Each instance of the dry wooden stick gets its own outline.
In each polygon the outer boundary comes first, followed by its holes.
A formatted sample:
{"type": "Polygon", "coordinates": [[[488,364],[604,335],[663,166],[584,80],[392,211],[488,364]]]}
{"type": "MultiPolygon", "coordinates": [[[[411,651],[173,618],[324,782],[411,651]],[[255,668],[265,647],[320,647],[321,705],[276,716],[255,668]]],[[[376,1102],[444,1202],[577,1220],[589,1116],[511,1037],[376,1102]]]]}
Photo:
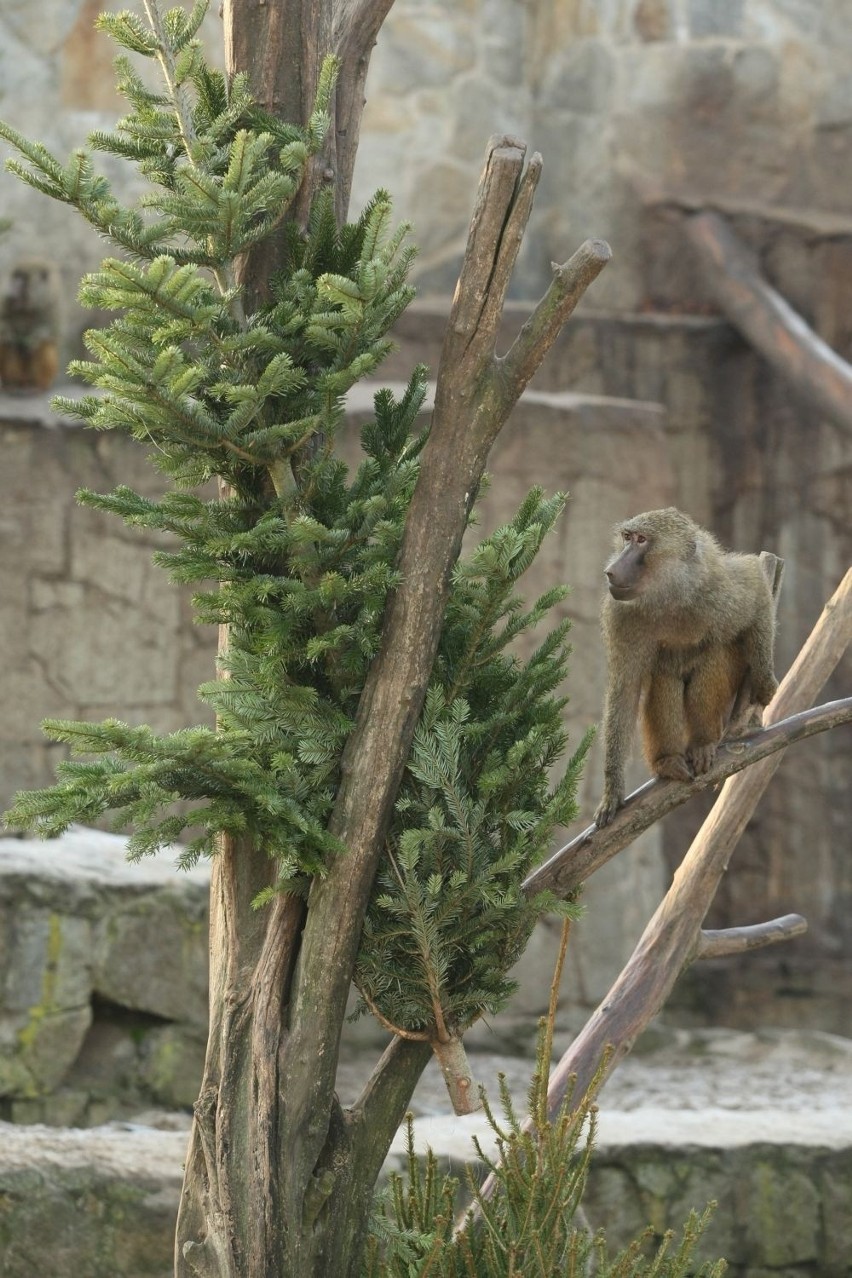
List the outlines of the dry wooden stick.
{"type": "MultiPolygon", "coordinates": [[[[584,1096],[597,1074],[601,1082],[631,1048],[637,1037],[662,1007],[682,969],[694,958],[700,945],[699,930],[738,840],[784,754],[781,750],[729,780],[674,876],[673,883],[618,979],[552,1073],[548,1094],[549,1112],[556,1113],[571,1085],[577,1098],[584,1096]],[[614,1049],[601,1076],[599,1066],[609,1045],[614,1049]]],[[[767,720],[772,724],[808,705],[832,673],[852,637],[852,570],[848,572],[827,606],[766,711],[767,720]]]]}
{"type": "Polygon", "coordinates": [[[747,952],[787,940],[807,932],[807,921],[799,914],[789,914],[784,916],[755,925],[716,930],[701,930],[693,958],[697,960],[709,959],[747,952]]]}

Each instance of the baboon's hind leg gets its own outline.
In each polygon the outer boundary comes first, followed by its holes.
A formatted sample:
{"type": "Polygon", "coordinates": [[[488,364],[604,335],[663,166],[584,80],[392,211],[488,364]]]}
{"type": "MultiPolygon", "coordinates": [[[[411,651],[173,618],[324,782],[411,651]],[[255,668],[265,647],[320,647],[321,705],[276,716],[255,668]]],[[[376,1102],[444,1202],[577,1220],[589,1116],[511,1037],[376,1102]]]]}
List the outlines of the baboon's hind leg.
{"type": "Polygon", "coordinates": [[[642,722],[644,753],[649,767],[654,774],[663,778],[688,781],[693,778],[686,755],[688,735],[684,703],[684,681],[678,674],[656,672],[651,679],[644,705],[642,722]]]}
{"type": "Polygon", "coordinates": [[[744,657],[735,645],[711,648],[703,654],[700,662],[686,683],[684,703],[688,730],[687,758],[694,775],[702,775],[710,768],[714,760],[717,747],[724,735],[746,668],[744,657]]]}

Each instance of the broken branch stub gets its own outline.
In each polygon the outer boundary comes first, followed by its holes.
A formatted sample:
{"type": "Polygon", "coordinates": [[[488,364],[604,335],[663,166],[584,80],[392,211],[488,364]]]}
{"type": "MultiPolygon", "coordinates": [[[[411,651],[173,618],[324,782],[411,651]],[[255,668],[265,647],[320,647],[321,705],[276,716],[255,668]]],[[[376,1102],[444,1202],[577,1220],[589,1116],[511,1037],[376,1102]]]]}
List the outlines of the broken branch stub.
{"type": "Polygon", "coordinates": [[[710,959],[748,952],[791,939],[807,932],[807,923],[803,916],[796,914],[789,914],[759,924],[718,930],[709,929],[701,931],[693,958],[697,960],[710,959]]]}

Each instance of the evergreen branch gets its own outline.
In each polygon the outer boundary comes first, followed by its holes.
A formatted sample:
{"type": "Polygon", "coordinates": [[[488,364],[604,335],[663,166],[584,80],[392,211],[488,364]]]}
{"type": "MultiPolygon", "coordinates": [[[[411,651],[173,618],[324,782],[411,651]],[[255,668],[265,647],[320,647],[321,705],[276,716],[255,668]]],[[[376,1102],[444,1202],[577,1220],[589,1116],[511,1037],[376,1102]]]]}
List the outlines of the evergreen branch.
{"type": "MultiPolygon", "coordinates": [[[[175,69],[175,45],[161,16],[157,0],[142,0],[152,32],[145,34],[148,56],[154,55],[158,60],[180,130],[187,158],[193,164],[193,155],[197,137],[185,84],[180,82],[175,69]]],[[[183,48],[183,32],[177,48],[183,48]]],[[[195,8],[190,23],[197,16],[195,8]]],[[[203,20],[203,11],[198,21],[203,20]]],[[[188,22],[184,32],[189,30],[188,22]]]]}

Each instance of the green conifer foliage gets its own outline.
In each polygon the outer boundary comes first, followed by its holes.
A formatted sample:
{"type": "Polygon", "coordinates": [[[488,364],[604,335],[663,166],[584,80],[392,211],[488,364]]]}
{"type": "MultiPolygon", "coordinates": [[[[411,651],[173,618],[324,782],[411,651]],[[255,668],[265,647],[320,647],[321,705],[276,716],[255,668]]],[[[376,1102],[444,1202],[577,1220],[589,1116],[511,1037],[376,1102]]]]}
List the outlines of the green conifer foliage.
{"type": "Polygon", "coordinates": [[[199,690],[217,712],[218,732],[197,728],[162,736],[110,720],[98,725],[48,721],[45,732],[87,759],[60,765],[58,786],[18,796],[8,820],[50,836],[114,809],[118,825],[131,825],[130,853],[140,856],[177,839],[188,824],[203,829],[187,846],[185,862],[211,850],[218,832],[253,833],[280,864],[280,879],[318,871],[336,846],[325,829],[339,758],[369,661],[377,650],[385,596],[396,580],[394,564],[423,437],[411,432],[425,393],[425,369],[418,368],[398,402],[387,390],[376,395],[374,421],[363,429],[364,462],[352,478],[333,450],[347,389],[375,369],[390,348],[387,331],[413,294],[405,280],[413,252],[404,242],[407,227],[392,230],[389,199],[380,191],[356,224],[336,228],[330,193],[318,197],[305,233],[283,224],[310,156],[321,146],[335,67],[324,67],[315,113],[304,131],[265,117],[252,105],[239,75],[229,84],[206,65],[195,37],[205,6],[197,4],[190,15],[173,9],[150,31],[133,14],[104,14],[98,23],[126,47],[162,63],[166,93],[148,91],[125,58],[118,58],[119,86],[132,107],[114,134],[94,134],[92,145],[135,162],[150,186],[138,207],[122,208],[84,150],[65,164],[3,124],[0,132],[23,156],[8,167],[36,188],[73,205],[126,253],[82,280],[82,302],[118,312],[110,327],[85,334],[91,358],[69,369],[98,390],[80,399],[57,398],[58,409],[96,429],[123,431],[151,447],[150,460],[173,481],[163,499],[153,502],[122,486],[109,495],[80,492],[82,503],[114,512],[128,523],[171,532],[180,545],[156,556],[175,581],[205,584],[195,599],[199,620],[230,626],[227,675],[199,690]],[[288,240],[284,268],[270,284],[270,302],[246,317],[234,270],[239,254],[275,229],[288,240]],[[217,476],[224,499],[204,500],[191,490],[217,476]],[[190,801],[189,814],[174,815],[176,800],[190,801]]]}
{"type": "MultiPolygon", "coordinates": [[[[41,192],[72,205],[122,251],[81,282],[81,301],[117,313],[110,326],[85,334],[90,357],[69,370],[94,389],[81,399],[58,398],[58,409],[95,429],[119,431],[140,441],[170,483],[158,501],[121,486],[111,494],[80,493],[82,503],[118,515],[127,523],[172,534],[176,544],[155,557],[177,583],[195,583],[198,621],[229,627],[220,677],[203,685],[199,694],[217,713],[217,731],[196,727],[164,735],[111,720],[96,725],[48,720],[45,732],[72,749],[52,788],[18,795],[7,820],[49,836],[112,811],[118,825],[131,827],[130,854],[138,857],[177,840],[191,826],[183,863],[213,852],[218,834],[249,835],[277,862],[277,888],[300,889],[342,851],[327,829],[345,745],[370,663],[378,650],[386,598],[398,580],[396,560],[425,437],[415,424],[425,395],[425,369],[417,368],[400,399],[382,389],[362,433],[363,461],[352,475],[334,450],[348,389],[375,370],[390,348],[387,333],[411,297],[406,227],[392,228],[389,198],[379,191],[357,222],[337,227],[330,191],[316,196],[306,229],[286,219],[309,161],[322,145],[336,66],[324,66],[314,113],[305,129],[280,123],[255,107],[239,74],[230,82],[206,65],[196,35],[205,5],[161,13],[148,1],[149,27],[131,13],[104,14],[98,23],[129,51],[160,63],[164,91],[151,92],[123,55],[117,60],[118,84],[131,109],[113,133],[95,133],[90,144],[139,168],[147,193],[131,208],[122,205],[83,149],[65,164],[3,124],[0,133],[18,149],[10,169],[41,192]],[[238,281],[239,255],[274,232],[286,249],[264,305],[248,315],[238,281]],[[215,477],[220,498],[208,499],[197,489],[215,477]]],[[[559,688],[565,673],[567,623],[555,627],[528,661],[513,655],[512,641],[542,620],[564,592],[554,589],[526,612],[514,590],[563,506],[535,489],[515,517],[457,566],[436,666],[387,841],[387,855],[369,914],[357,978],[365,1000],[385,1021],[405,1031],[459,1035],[476,1017],[501,1005],[512,989],[505,973],[521,952],[544,899],[525,900],[520,880],[546,850],[552,830],[571,819],[582,746],[555,786],[548,781],[565,747],[559,688]]]]}
{"type": "MultiPolygon", "coordinates": [[[[398,1032],[459,1036],[482,1013],[498,1011],[516,987],[505,975],[523,951],[536,918],[555,901],[541,897],[526,899],[519,887],[525,875],[548,851],[553,829],[574,818],[576,783],[589,739],[585,739],[552,790],[548,774],[564,753],[566,738],[560,715],[566,700],[556,694],[566,674],[568,622],[555,626],[528,660],[522,660],[509,648],[514,639],[541,621],[568,592],[555,587],[526,611],[513,587],[532,561],[565,503],[562,493],[546,500],[540,488],[532,490],[512,523],[499,529],[457,566],[436,665],[398,801],[355,975],[365,1003],[398,1032]]],[[[560,901],[563,913],[574,907],[560,901]]]]}
{"type": "Polygon", "coordinates": [[[408,1116],[406,1174],[394,1173],[377,1200],[366,1251],[362,1278],[496,1278],[661,1278],[724,1278],[727,1267],[723,1260],[699,1262],[696,1252],[716,1204],[712,1202],[700,1216],[692,1211],[683,1226],[679,1242],[671,1230],[656,1245],[651,1227],[613,1255],[603,1230],[592,1233],[580,1209],[595,1143],[596,1108],[588,1096],[579,1103],[569,1094],[555,1117],[548,1118],[547,1088],[552,1042],[552,1019],[541,1020],[535,1067],[529,1093],[529,1120],[520,1121],[504,1078],[500,1079],[502,1116],[485,1101],[485,1115],[497,1146],[497,1158],[490,1156],[476,1137],[472,1140],[479,1160],[494,1175],[493,1193],[484,1196],[475,1165],[466,1167],[467,1197],[473,1208],[459,1207],[459,1180],[440,1172],[438,1161],[430,1149],[423,1161],[415,1153],[412,1115],[408,1116]]]}

